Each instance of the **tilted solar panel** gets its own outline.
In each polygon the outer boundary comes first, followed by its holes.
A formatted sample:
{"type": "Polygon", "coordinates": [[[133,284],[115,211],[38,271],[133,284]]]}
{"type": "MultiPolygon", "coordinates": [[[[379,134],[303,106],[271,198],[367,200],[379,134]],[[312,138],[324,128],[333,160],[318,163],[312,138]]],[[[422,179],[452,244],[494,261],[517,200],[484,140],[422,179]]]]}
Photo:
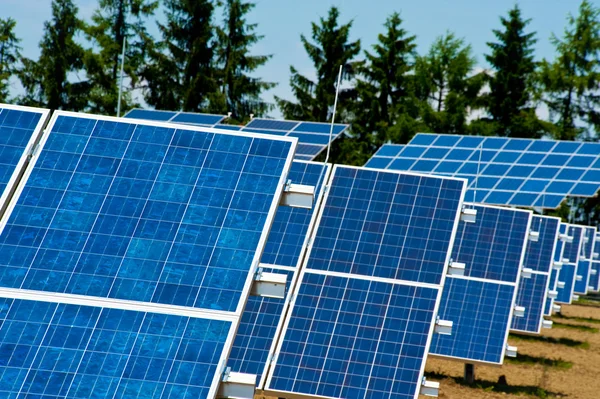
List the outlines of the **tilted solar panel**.
{"type": "Polygon", "coordinates": [[[567,227],[566,234],[573,239],[572,240],[565,242],[562,255],[562,260],[563,264],[558,275],[558,281],[564,283],[564,287],[558,286],[556,290],[558,294],[555,302],[566,304],[571,304],[573,299],[575,282],[577,278],[576,272],[582,245],[583,243],[583,226],[568,224],[567,227]]]}
{"type": "Polygon", "coordinates": [[[482,137],[419,133],[406,145],[384,145],[369,161],[366,166],[402,170],[425,172],[468,178],[470,185],[466,199],[493,204],[549,208],[556,208],[567,195],[588,197],[594,195],[600,187],[600,153],[594,151],[599,147],[594,143],[530,140],[512,138],[482,137]]]}
{"type": "Polygon", "coordinates": [[[21,187],[22,192],[0,238],[1,264],[0,285],[6,287],[123,299],[240,312],[243,293],[249,289],[252,277],[249,273],[256,266],[292,160],[295,143],[292,139],[241,133],[229,134],[191,127],[181,128],[147,122],[56,112],[41,142],[42,148],[38,157],[28,170],[28,178],[21,187]]]}
{"type": "Polygon", "coordinates": [[[544,313],[547,316],[551,316],[554,308],[557,291],[559,271],[562,267],[562,257],[566,238],[567,226],[565,223],[560,223],[559,228],[559,238],[553,256],[553,267],[550,274],[550,279],[548,293],[544,313]]]}
{"type": "Polygon", "coordinates": [[[171,398],[213,398],[221,375],[219,371],[225,360],[225,343],[233,338],[234,331],[232,321],[119,309],[8,298],[0,298],[0,328],[2,363],[1,370],[0,395],[4,397],[73,398],[111,397],[126,398],[154,397],[171,398]]]}
{"type": "Polygon", "coordinates": [[[335,165],[302,271],[268,375],[264,391],[267,396],[322,397],[336,398],[359,397],[381,397],[414,398],[418,396],[429,344],[432,335],[456,224],[459,218],[464,194],[464,181],[427,176],[373,170],[335,165]]]}
{"type": "Polygon", "coordinates": [[[4,104],[0,104],[0,231],[4,220],[5,207],[16,184],[36,143],[39,139],[49,114],[48,110],[4,104]]]}
{"type": "Polygon", "coordinates": [[[524,267],[532,270],[530,278],[521,278],[517,293],[516,304],[525,308],[524,317],[516,317],[512,318],[511,330],[539,334],[541,330],[547,294],[550,286],[550,274],[553,264],[553,255],[555,251],[559,234],[560,218],[544,216],[533,215],[532,219],[531,230],[540,234],[537,241],[529,240],[525,254],[524,267]]]}
{"type": "Polygon", "coordinates": [[[577,277],[574,286],[574,293],[584,295],[588,292],[591,274],[591,263],[595,249],[595,242],[596,228],[588,226],[584,227],[583,240],[581,247],[581,252],[577,266],[576,276],[581,276],[581,278],[577,277]]]}
{"type": "Polygon", "coordinates": [[[502,364],[505,353],[506,343],[515,305],[517,287],[521,276],[521,267],[530,231],[532,212],[477,204],[466,206],[477,210],[475,223],[460,222],[452,254],[452,261],[466,264],[464,276],[449,276],[443,289],[442,302],[440,306],[439,317],[453,322],[453,333],[449,335],[435,335],[430,350],[431,355],[477,363],[502,364]]]}
{"type": "Polygon", "coordinates": [[[289,304],[290,288],[295,286],[299,269],[308,241],[308,234],[316,217],[315,209],[322,199],[324,186],[327,181],[331,166],[319,163],[293,161],[288,177],[293,183],[315,186],[315,204],[312,209],[280,207],[275,216],[261,260],[261,268],[266,272],[287,274],[287,295],[286,299],[259,297],[249,297],[240,324],[227,364],[235,371],[257,375],[257,387],[262,388],[266,377],[264,373],[270,353],[274,350],[276,331],[282,327],[284,307],[289,304]]]}

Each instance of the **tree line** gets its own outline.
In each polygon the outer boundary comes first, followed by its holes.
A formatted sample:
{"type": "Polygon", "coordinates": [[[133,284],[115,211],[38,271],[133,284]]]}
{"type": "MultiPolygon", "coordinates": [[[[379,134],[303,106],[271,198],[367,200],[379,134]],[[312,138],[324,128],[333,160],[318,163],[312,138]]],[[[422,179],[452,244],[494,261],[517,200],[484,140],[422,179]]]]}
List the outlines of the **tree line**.
{"type": "Polygon", "coordinates": [[[600,9],[587,0],[582,2],[576,15],[568,15],[565,31],[550,38],[556,53],[555,59],[536,61],[534,46],[538,38],[528,27],[529,21],[517,5],[501,17],[485,57],[491,68],[478,71],[471,46],[450,31],[439,36],[424,55],[416,51],[416,36],[406,31],[400,13],[390,14],[372,48],[362,49],[360,40],[350,41],[352,21],[340,21],[340,10],[335,7],[311,25],[311,36],[300,35],[304,49],[314,65],[316,79],[312,80],[290,65],[290,83],[294,100],[275,97],[276,105],[262,99],[264,92],[277,84],[255,77],[257,70],[268,62],[271,56],[251,54],[251,47],[262,39],[257,25],[246,20],[255,3],[239,0],[100,0],[90,21],[82,21],[74,0],[52,0],[52,19],[45,23],[37,61],[21,55],[20,39],[15,35],[16,21],[10,18],[0,19],[0,101],[57,109],[115,115],[117,111],[121,54],[125,42],[123,111],[136,106],[134,91],[140,92],[148,105],[157,109],[224,114],[230,112],[233,123],[245,123],[251,114],[264,117],[277,106],[286,119],[327,122],[332,116],[338,70],[342,66],[342,82],[336,120],[351,124],[349,135],[335,142],[331,152],[335,162],[362,165],[384,142],[407,143],[417,131],[427,132],[539,138],[545,136],[560,139],[595,139],[600,129],[600,9]],[[16,79],[22,84],[24,94],[12,96],[10,83],[16,79]],[[544,119],[535,111],[544,105],[550,116],[544,119]],[[149,34],[148,26],[157,23],[158,35],[149,34]],[[158,11],[165,13],[162,22],[153,22],[158,11]]]}

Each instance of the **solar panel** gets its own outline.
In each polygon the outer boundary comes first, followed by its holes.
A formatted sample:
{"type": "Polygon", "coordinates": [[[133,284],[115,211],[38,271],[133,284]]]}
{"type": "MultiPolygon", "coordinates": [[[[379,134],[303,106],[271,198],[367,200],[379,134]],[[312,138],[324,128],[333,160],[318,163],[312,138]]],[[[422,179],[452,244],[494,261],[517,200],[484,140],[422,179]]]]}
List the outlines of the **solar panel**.
{"type": "Polygon", "coordinates": [[[280,207],[275,216],[261,260],[261,268],[266,272],[287,274],[287,295],[286,299],[259,297],[249,297],[240,324],[227,364],[235,371],[257,375],[257,387],[262,388],[266,376],[264,372],[267,365],[267,361],[274,348],[276,332],[281,326],[284,307],[288,304],[291,294],[290,287],[295,286],[297,275],[308,241],[308,234],[316,217],[315,210],[323,196],[323,188],[328,178],[331,165],[300,161],[293,161],[288,177],[293,183],[315,186],[315,206],[311,209],[280,207]]]}
{"type": "Polygon", "coordinates": [[[591,269],[589,287],[589,291],[594,292],[598,292],[600,289],[600,262],[598,261],[592,261],[591,264],[591,269]]]}
{"type": "Polygon", "coordinates": [[[1,397],[78,398],[105,397],[134,398],[141,397],[183,398],[187,397],[206,398],[215,396],[221,374],[219,370],[226,357],[225,344],[232,339],[234,331],[232,321],[130,310],[7,298],[0,298],[0,335],[2,342],[0,350],[2,358],[0,392],[1,397]]]}
{"type": "Polygon", "coordinates": [[[475,363],[502,364],[519,281],[531,224],[531,211],[503,208],[477,204],[468,206],[477,210],[475,223],[460,222],[451,256],[453,261],[465,264],[464,276],[449,276],[443,289],[442,302],[440,306],[439,317],[453,322],[453,335],[434,335],[430,351],[432,355],[475,363]]]}
{"type": "Polygon", "coordinates": [[[529,333],[539,334],[541,331],[547,293],[549,289],[550,275],[553,264],[553,256],[557,245],[560,222],[560,218],[534,215],[532,219],[531,230],[540,234],[537,241],[529,240],[525,254],[524,267],[532,270],[530,278],[521,278],[517,292],[516,304],[525,308],[524,317],[516,317],[512,318],[511,330],[529,333]]]}
{"type": "Polygon", "coordinates": [[[270,396],[319,397],[379,397],[416,398],[422,380],[425,361],[449,259],[449,252],[462,205],[464,181],[412,174],[398,173],[335,165],[304,264],[265,385],[265,394],[270,396]]]}
{"type": "Polygon", "coordinates": [[[212,127],[226,119],[227,117],[223,115],[219,115],[199,113],[168,111],[155,110],[132,109],[122,117],[124,118],[169,122],[208,127],[212,127]]]}
{"type": "Polygon", "coordinates": [[[389,144],[382,147],[365,166],[441,174],[469,179],[469,189],[466,199],[478,202],[505,205],[550,208],[557,208],[567,195],[586,197],[595,195],[600,187],[600,152],[593,152],[599,147],[594,143],[529,140],[513,138],[482,137],[419,133],[406,146],[389,144]]]}
{"type": "Polygon", "coordinates": [[[556,293],[557,291],[559,270],[562,268],[562,263],[565,239],[566,238],[567,226],[565,223],[560,223],[559,228],[559,239],[556,245],[556,248],[553,255],[554,264],[550,274],[549,291],[546,302],[544,313],[547,316],[551,316],[553,311],[554,303],[556,298],[552,295],[550,295],[550,292],[556,293]]]}
{"type": "Polygon", "coordinates": [[[17,182],[18,178],[26,164],[26,162],[40,136],[49,114],[49,110],[3,104],[0,104],[0,229],[1,231],[3,220],[3,215],[5,211],[5,206],[8,201],[12,191],[17,182]]]}
{"type": "Polygon", "coordinates": [[[21,195],[0,238],[1,264],[0,285],[5,287],[122,299],[239,312],[252,278],[250,271],[256,266],[291,163],[295,142],[291,139],[240,133],[230,134],[192,127],[181,128],[153,123],[56,112],[42,139],[42,150],[27,171],[27,180],[20,187],[21,195]]]}
{"type": "Polygon", "coordinates": [[[558,281],[564,283],[564,287],[558,286],[556,290],[558,293],[555,303],[571,304],[573,298],[575,282],[577,277],[576,272],[583,241],[583,227],[575,225],[567,224],[566,234],[573,240],[565,242],[562,255],[563,266],[561,268],[558,275],[558,281]]]}
{"type": "Polygon", "coordinates": [[[588,226],[583,228],[584,229],[583,236],[583,242],[581,246],[581,252],[577,266],[576,275],[582,278],[577,277],[574,286],[574,293],[583,295],[587,294],[590,281],[591,269],[591,261],[593,258],[593,254],[595,250],[595,239],[596,231],[595,227],[588,226]]]}
{"type": "MultiPolygon", "coordinates": [[[[179,123],[223,129],[292,137],[298,138],[299,144],[296,150],[295,159],[310,161],[316,158],[326,147],[330,142],[329,136],[331,127],[330,123],[307,122],[254,118],[245,126],[226,125],[222,122],[228,117],[219,115],[163,111],[135,109],[128,112],[124,117],[129,118],[166,121],[175,123],[179,123]]],[[[332,141],[337,138],[350,126],[346,124],[333,124],[332,141]]]]}

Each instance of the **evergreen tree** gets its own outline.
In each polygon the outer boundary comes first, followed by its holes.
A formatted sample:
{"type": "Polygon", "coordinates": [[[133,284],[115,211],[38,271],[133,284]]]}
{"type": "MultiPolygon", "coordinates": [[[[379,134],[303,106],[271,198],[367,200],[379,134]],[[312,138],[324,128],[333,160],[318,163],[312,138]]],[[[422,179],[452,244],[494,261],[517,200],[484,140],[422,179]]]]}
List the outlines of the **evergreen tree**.
{"type": "Polygon", "coordinates": [[[545,101],[555,122],[555,138],[571,140],[577,138],[585,132],[586,128],[581,126],[581,122],[594,127],[596,131],[600,133],[600,97],[597,92],[600,82],[600,10],[586,0],[581,4],[577,18],[569,15],[568,22],[569,26],[565,31],[562,41],[553,35],[552,40],[559,56],[553,63],[543,60],[541,70],[541,79],[545,94],[545,101]]]}
{"type": "Polygon", "coordinates": [[[21,56],[20,52],[21,48],[19,45],[20,39],[17,38],[14,32],[16,21],[11,18],[4,19],[0,18],[0,102],[8,102],[9,90],[9,81],[10,79],[16,71],[16,66],[18,61],[21,56]]]}
{"type": "MultiPolygon", "coordinates": [[[[85,61],[86,73],[92,87],[89,94],[90,110],[95,113],[112,115],[116,114],[118,99],[118,90],[120,79],[120,68],[123,43],[127,37],[124,73],[130,83],[129,87],[134,88],[138,82],[139,70],[144,61],[142,37],[146,36],[145,20],[153,14],[158,5],[158,0],[99,0],[98,8],[92,17],[92,24],[86,27],[86,37],[93,43],[93,48],[87,51],[85,61]]],[[[124,86],[122,109],[127,109],[131,107],[130,91],[124,86]]]]}
{"type": "Polygon", "coordinates": [[[214,62],[213,34],[214,28],[211,22],[214,10],[214,3],[210,0],[165,0],[166,16],[166,24],[158,24],[163,39],[155,44],[151,37],[146,40],[149,61],[141,75],[147,81],[146,102],[158,109],[197,112],[211,112],[210,104],[217,102],[221,96],[218,89],[218,84],[214,62]]]}
{"type": "MultiPolygon", "coordinates": [[[[221,103],[222,108],[215,110],[219,113],[232,112],[231,118],[239,122],[246,121],[251,113],[257,116],[264,116],[273,106],[261,100],[261,95],[264,91],[274,87],[274,83],[265,82],[260,79],[249,75],[267,62],[272,56],[257,56],[249,55],[250,48],[264,37],[255,33],[257,24],[249,24],[244,17],[254,8],[256,4],[239,0],[226,0],[224,26],[217,28],[218,47],[216,53],[218,63],[221,70],[220,83],[224,99],[221,103]]],[[[215,109],[220,105],[215,103],[211,108],[215,109]]]]}
{"type": "Polygon", "coordinates": [[[89,85],[83,81],[75,82],[71,81],[70,76],[82,71],[84,50],[75,40],[76,35],[82,30],[82,23],[77,16],[78,9],[71,0],[52,0],[52,20],[45,23],[43,39],[40,43],[41,54],[37,61],[23,58],[23,69],[18,73],[26,94],[18,100],[22,103],[54,109],[81,111],[86,107],[89,85]]]}
{"type": "Polygon", "coordinates": [[[366,60],[358,67],[359,77],[356,84],[357,99],[353,112],[352,132],[359,140],[368,141],[371,145],[371,151],[365,154],[367,157],[382,144],[386,141],[406,143],[418,129],[419,108],[416,104],[413,87],[413,73],[416,54],[415,36],[410,36],[402,27],[402,19],[398,13],[393,13],[385,22],[386,33],[378,35],[378,42],[373,47],[373,53],[365,51],[366,60]]]}
{"type": "Polygon", "coordinates": [[[416,90],[417,96],[421,100],[423,121],[428,126],[430,131],[438,133],[445,133],[464,134],[468,132],[467,119],[470,110],[480,106],[480,91],[485,81],[485,74],[481,73],[472,75],[475,62],[470,45],[465,45],[463,39],[456,38],[453,33],[447,33],[443,36],[438,38],[433,44],[427,55],[418,58],[415,66],[416,90]]]}
{"type": "MultiPolygon", "coordinates": [[[[340,66],[343,66],[343,80],[350,80],[356,75],[352,61],[360,51],[360,41],[349,42],[349,36],[352,22],[340,26],[338,23],[339,11],[336,7],[332,7],[329,11],[327,19],[320,18],[320,24],[312,23],[312,43],[302,34],[301,41],[316,70],[316,81],[312,81],[308,77],[301,75],[292,65],[290,69],[291,73],[290,84],[297,102],[289,101],[276,97],[276,101],[286,119],[292,119],[324,122],[329,120],[335,96],[336,84],[340,66]]],[[[343,110],[352,91],[345,89],[340,91],[339,110],[343,110]]]]}
{"type": "Polygon", "coordinates": [[[538,138],[544,133],[543,124],[536,116],[535,108],[532,104],[535,81],[536,62],[534,62],[533,47],[536,41],[534,33],[525,33],[525,29],[531,20],[523,20],[520,8],[516,6],[508,12],[508,18],[500,17],[504,30],[493,30],[498,42],[491,42],[487,43],[491,50],[491,54],[485,57],[492,67],[493,73],[489,80],[490,92],[487,98],[487,109],[492,118],[494,133],[501,136],[538,138]]]}

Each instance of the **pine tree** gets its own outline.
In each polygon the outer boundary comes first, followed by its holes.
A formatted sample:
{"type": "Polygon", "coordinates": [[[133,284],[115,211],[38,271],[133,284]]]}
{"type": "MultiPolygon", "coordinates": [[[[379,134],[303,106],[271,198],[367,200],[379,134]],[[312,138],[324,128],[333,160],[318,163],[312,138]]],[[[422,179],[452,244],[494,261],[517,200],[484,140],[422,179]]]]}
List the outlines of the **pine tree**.
{"type": "Polygon", "coordinates": [[[596,132],[600,132],[600,96],[598,96],[598,88],[600,84],[600,10],[588,1],[584,0],[580,6],[577,18],[570,15],[568,19],[569,28],[565,29],[564,36],[562,40],[553,35],[551,40],[557,51],[558,57],[553,63],[543,60],[541,68],[541,80],[545,94],[545,101],[555,122],[556,128],[554,134],[556,139],[573,140],[589,130],[583,125],[594,126],[596,132]]]}
{"type": "Polygon", "coordinates": [[[21,103],[49,108],[76,111],[82,111],[87,105],[87,97],[90,86],[84,81],[72,82],[69,75],[76,75],[82,71],[83,65],[84,49],[76,42],[75,38],[82,29],[82,22],[77,18],[78,9],[71,0],[52,0],[52,20],[45,23],[44,28],[44,35],[40,45],[41,53],[39,59],[35,61],[26,58],[22,59],[23,67],[18,74],[26,94],[19,99],[21,103]]]}
{"type": "Polygon", "coordinates": [[[525,29],[531,20],[523,20],[520,8],[516,6],[508,12],[508,18],[500,17],[504,30],[492,30],[498,41],[487,43],[491,50],[491,54],[485,57],[492,67],[493,73],[489,80],[490,92],[487,98],[487,109],[492,118],[494,133],[501,136],[538,138],[544,134],[543,123],[536,118],[535,109],[533,104],[536,64],[534,60],[534,51],[533,47],[536,42],[535,33],[525,33],[525,29]]]}
{"type": "MultiPolygon", "coordinates": [[[[339,11],[336,7],[332,7],[329,11],[327,19],[320,18],[320,24],[312,23],[312,43],[302,34],[301,41],[316,70],[316,81],[312,81],[308,77],[301,75],[292,65],[290,69],[291,73],[290,84],[297,102],[289,101],[276,97],[276,101],[286,119],[292,119],[324,122],[329,120],[335,95],[337,78],[340,66],[344,66],[342,80],[351,80],[355,74],[353,59],[360,53],[360,41],[349,42],[349,36],[352,22],[340,26],[338,23],[339,11]]],[[[351,90],[345,89],[340,91],[339,112],[344,110],[351,90]]]]}
{"type": "MultiPolygon", "coordinates": [[[[244,17],[254,8],[256,4],[239,0],[226,0],[224,26],[217,28],[217,44],[216,55],[220,70],[220,80],[221,90],[224,96],[223,108],[214,110],[218,113],[232,112],[231,119],[242,122],[248,119],[250,114],[257,116],[264,116],[273,106],[265,102],[260,97],[263,92],[275,86],[274,83],[264,82],[260,78],[249,76],[269,60],[272,56],[255,56],[249,54],[251,47],[264,37],[255,33],[257,24],[249,24],[244,17]]],[[[215,104],[210,107],[214,109],[219,105],[215,104]]]]}
{"type": "Polygon", "coordinates": [[[166,24],[158,24],[162,37],[161,41],[154,43],[152,38],[146,39],[146,44],[149,60],[141,75],[147,82],[145,93],[146,102],[158,109],[196,112],[211,111],[210,104],[218,100],[220,96],[214,62],[213,31],[212,18],[215,4],[210,0],[165,0],[166,24]]]}
{"type": "Polygon", "coordinates": [[[142,37],[146,36],[145,20],[153,14],[158,5],[158,0],[100,0],[97,9],[92,17],[92,24],[86,27],[86,37],[94,46],[86,52],[85,62],[86,73],[92,87],[89,94],[90,110],[95,113],[112,115],[116,114],[118,99],[118,90],[122,49],[125,38],[127,39],[124,70],[124,74],[129,82],[129,89],[124,87],[122,110],[132,107],[130,92],[138,83],[139,70],[144,61],[142,37]]]}
{"type": "Polygon", "coordinates": [[[358,139],[368,141],[372,147],[370,152],[366,156],[386,141],[407,142],[418,129],[419,108],[415,104],[413,73],[416,55],[416,36],[410,36],[402,27],[402,19],[398,13],[394,13],[385,21],[386,32],[378,35],[378,42],[373,47],[373,53],[365,51],[366,60],[358,67],[359,77],[356,84],[357,99],[353,112],[354,117],[352,127],[352,133],[358,135],[358,139]]]}
{"type": "Polygon", "coordinates": [[[423,120],[431,132],[462,134],[467,133],[467,117],[471,109],[479,106],[479,94],[486,78],[483,73],[473,74],[475,62],[470,45],[465,45],[463,39],[456,38],[453,33],[448,32],[443,36],[439,37],[433,44],[427,55],[418,57],[415,68],[416,89],[417,97],[421,100],[423,120]]]}
{"type": "Polygon", "coordinates": [[[9,102],[9,89],[10,79],[16,71],[16,66],[18,61],[21,56],[21,48],[19,45],[20,39],[15,36],[14,29],[17,22],[11,18],[4,19],[0,18],[0,102],[9,102]]]}

